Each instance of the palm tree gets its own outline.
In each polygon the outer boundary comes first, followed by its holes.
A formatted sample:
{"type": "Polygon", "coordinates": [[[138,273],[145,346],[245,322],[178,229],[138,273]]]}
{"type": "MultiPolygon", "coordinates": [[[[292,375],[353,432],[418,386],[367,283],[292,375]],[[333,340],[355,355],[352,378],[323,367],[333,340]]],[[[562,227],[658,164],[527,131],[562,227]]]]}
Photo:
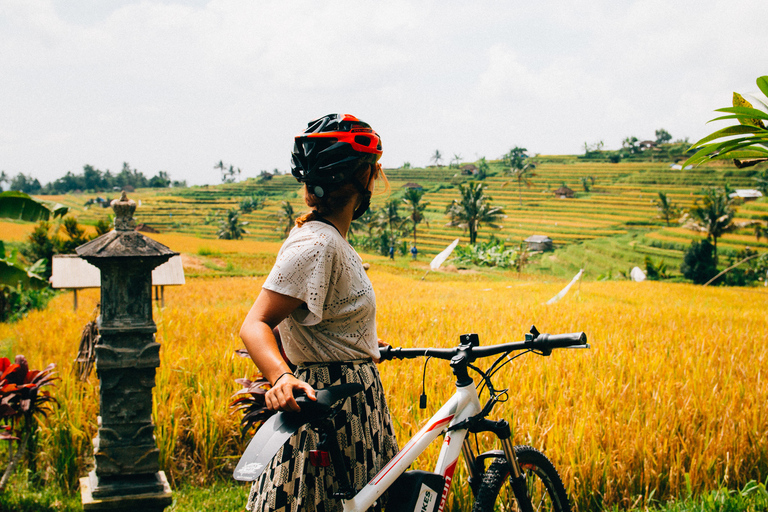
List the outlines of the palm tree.
{"type": "Polygon", "coordinates": [[[519,204],[519,208],[522,208],[522,203],[521,188],[524,183],[529,189],[533,183],[529,179],[537,175],[533,171],[535,164],[528,161],[527,149],[518,147],[514,147],[504,158],[507,160],[510,166],[508,175],[513,179],[502,184],[502,188],[513,181],[517,181],[518,186],[519,204]]]}
{"type": "Polygon", "coordinates": [[[734,201],[729,197],[728,189],[719,189],[712,187],[704,190],[703,204],[699,207],[698,200],[694,203],[694,207],[690,209],[690,214],[694,221],[696,226],[702,231],[707,233],[707,238],[712,240],[713,250],[713,259],[716,266],[717,264],[717,239],[726,233],[732,231],[736,226],[732,223],[735,212],[733,207],[734,201]]]}
{"type": "Polygon", "coordinates": [[[481,180],[486,178],[490,170],[490,167],[485,157],[482,157],[478,162],[478,173],[477,178],[481,180]]]}
{"type": "Polygon", "coordinates": [[[435,152],[430,159],[439,167],[441,166],[441,162],[443,158],[443,157],[439,150],[435,150],[435,152]]]}
{"type": "Polygon", "coordinates": [[[413,244],[416,245],[417,237],[417,225],[425,220],[424,212],[429,203],[427,202],[421,204],[421,200],[424,194],[424,189],[409,188],[404,192],[403,201],[408,207],[409,213],[408,217],[412,224],[413,232],[413,244]]]}
{"type": "Polygon", "coordinates": [[[661,192],[658,192],[659,199],[653,200],[659,212],[658,218],[664,219],[667,226],[670,226],[670,221],[675,218],[679,217],[680,213],[680,208],[669,200],[665,193],[661,192]]]}
{"type": "Polygon", "coordinates": [[[284,236],[288,236],[295,223],[295,213],[293,208],[290,202],[286,201],[282,201],[281,205],[281,209],[279,213],[280,222],[278,226],[278,230],[282,229],[284,236]]]}
{"type": "Polygon", "coordinates": [[[398,231],[402,227],[404,220],[399,213],[400,199],[391,199],[385,203],[385,205],[381,212],[382,217],[390,232],[394,232],[397,228],[398,231]]]}
{"type": "Polygon", "coordinates": [[[462,159],[462,156],[458,154],[454,154],[453,158],[452,158],[450,167],[454,167],[454,166],[458,169],[462,159]]]}
{"type": "Polygon", "coordinates": [[[454,200],[447,207],[445,213],[450,216],[451,220],[447,225],[467,229],[469,232],[470,244],[475,244],[479,227],[482,223],[494,228],[501,228],[496,222],[502,218],[504,213],[501,208],[491,206],[488,202],[491,198],[485,195],[485,186],[477,182],[471,181],[464,184],[460,184],[459,188],[461,196],[460,200],[454,200]]]}
{"type": "Polygon", "coordinates": [[[227,218],[221,221],[219,230],[217,234],[219,239],[223,239],[234,240],[243,238],[243,234],[247,233],[243,226],[247,225],[247,222],[241,222],[239,216],[239,211],[235,208],[233,208],[228,211],[227,218]]]}

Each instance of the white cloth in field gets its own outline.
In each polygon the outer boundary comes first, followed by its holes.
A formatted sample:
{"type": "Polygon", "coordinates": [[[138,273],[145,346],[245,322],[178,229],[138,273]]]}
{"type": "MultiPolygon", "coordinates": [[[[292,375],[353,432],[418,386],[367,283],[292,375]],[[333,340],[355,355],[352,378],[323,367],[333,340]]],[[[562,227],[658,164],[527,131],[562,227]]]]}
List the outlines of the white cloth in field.
{"type": "Polygon", "coordinates": [[[302,300],[307,305],[298,308],[279,324],[279,329],[285,353],[293,364],[318,362],[345,361],[379,356],[375,318],[375,294],[357,253],[333,226],[317,221],[310,221],[299,227],[295,227],[279,251],[276,262],[262,288],[302,300]]]}

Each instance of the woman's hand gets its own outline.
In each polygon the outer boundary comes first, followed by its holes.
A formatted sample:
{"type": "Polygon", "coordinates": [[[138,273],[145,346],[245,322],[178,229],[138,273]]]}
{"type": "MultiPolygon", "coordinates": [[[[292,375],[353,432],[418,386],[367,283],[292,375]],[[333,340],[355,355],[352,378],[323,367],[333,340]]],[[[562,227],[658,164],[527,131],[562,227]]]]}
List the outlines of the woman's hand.
{"type": "MultiPolygon", "coordinates": [[[[390,345],[381,339],[379,339],[377,341],[378,343],[378,347],[381,348],[390,347],[390,345]]],[[[381,362],[381,359],[377,358],[373,358],[373,361],[378,364],[379,363],[381,362]]]]}
{"type": "Polygon", "coordinates": [[[280,377],[272,388],[268,390],[265,396],[265,402],[268,409],[275,411],[292,411],[299,412],[300,408],[295,399],[295,395],[297,391],[301,391],[311,400],[316,400],[315,390],[309,384],[298,379],[291,374],[284,374],[284,376],[280,377]]]}

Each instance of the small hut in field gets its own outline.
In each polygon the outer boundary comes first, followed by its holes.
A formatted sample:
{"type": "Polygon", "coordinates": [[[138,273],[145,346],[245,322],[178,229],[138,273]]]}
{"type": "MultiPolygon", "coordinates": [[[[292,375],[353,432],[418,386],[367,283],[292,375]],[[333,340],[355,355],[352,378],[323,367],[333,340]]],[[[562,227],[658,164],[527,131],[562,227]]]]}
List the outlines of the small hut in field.
{"type": "Polygon", "coordinates": [[[542,252],[549,251],[553,249],[553,243],[552,239],[545,235],[533,235],[524,240],[527,246],[530,251],[538,251],[542,252]]]}
{"type": "Polygon", "coordinates": [[[571,198],[575,197],[575,194],[573,190],[568,187],[564,185],[554,191],[554,195],[557,197],[562,198],[571,198]]]}

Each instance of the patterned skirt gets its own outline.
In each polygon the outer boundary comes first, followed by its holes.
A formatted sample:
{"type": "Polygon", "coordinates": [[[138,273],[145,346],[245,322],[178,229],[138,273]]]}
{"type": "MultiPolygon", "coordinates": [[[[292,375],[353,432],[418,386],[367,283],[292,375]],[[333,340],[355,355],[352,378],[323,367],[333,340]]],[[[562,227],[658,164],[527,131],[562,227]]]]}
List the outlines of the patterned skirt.
{"type": "MultiPolygon", "coordinates": [[[[375,363],[369,360],[306,366],[297,369],[296,376],[318,390],[333,385],[355,382],[363,384],[364,391],[346,400],[342,410],[334,419],[338,433],[338,439],[354,488],[359,490],[397,453],[398,449],[379,374],[375,363]]],[[[246,510],[253,512],[341,512],[343,508],[340,500],[331,497],[332,493],[339,490],[333,467],[313,467],[308,460],[308,452],[316,448],[318,435],[305,424],[283,446],[251,488],[246,510]]],[[[381,511],[383,504],[380,499],[376,507],[369,510],[381,511]]]]}

